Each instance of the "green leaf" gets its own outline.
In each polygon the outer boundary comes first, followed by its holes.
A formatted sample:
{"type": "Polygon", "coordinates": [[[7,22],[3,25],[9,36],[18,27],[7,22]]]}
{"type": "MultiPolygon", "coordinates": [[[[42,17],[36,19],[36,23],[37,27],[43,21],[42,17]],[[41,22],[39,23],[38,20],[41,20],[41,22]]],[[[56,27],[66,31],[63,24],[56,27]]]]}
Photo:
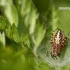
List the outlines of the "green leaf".
{"type": "Polygon", "coordinates": [[[70,23],[69,19],[70,21],[70,15],[69,17],[70,13],[70,8],[69,10],[70,4],[69,5],[70,1],[69,0],[65,1],[67,0],[61,1],[62,0],[57,1],[59,0],[54,0],[53,2],[58,11],[59,18],[58,27],[62,29],[64,32],[66,36],[69,32],[70,31],[69,26],[70,28],[70,23]],[[60,9],[61,8],[63,9],[60,9]],[[64,8],[65,8],[65,9],[64,10],[64,8]]]}
{"type": "Polygon", "coordinates": [[[1,33],[0,31],[0,42],[3,44],[4,48],[6,44],[5,39],[5,33],[3,32],[1,33]]]}
{"type": "Polygon", "coordinates": [[[20,41],[20,39],[18,31],[16,26],[15,25],[14,23],[11,27],[12,31],[11,30],[13,40],[17,43],[21,42],[20,41]]]}
{"type": "Polygon", "coordinates": [[[22,18],[23,19],[24,19],[23,23],[24,21],[24,24],[28,30],[29,34],[33,34],[35,29],[36,24],[36,20],[38,17],[37,11],[36,10],[30,0],[29,1],[25,0],[20,0],[21,6],[21,10],[20,11],[22,18]]]}
{"type": "Polygon", "coordinates": [[[21,37],[21,42],[25,44],[29,47],[30,47],[30,41],[28,35],[24,34],[25,33],[22,33],[20,39],[21,37]]]}
{"type": "Polygon", "coordinates": [[[17,28],[18,24],[18,14],[16,9],[13,3],[12,4],[12,0],[0,0],[1,3],[0,4],[4,11],[4,13],[10,24],[11,25],[14,23],[16,26],[17,28]]]}

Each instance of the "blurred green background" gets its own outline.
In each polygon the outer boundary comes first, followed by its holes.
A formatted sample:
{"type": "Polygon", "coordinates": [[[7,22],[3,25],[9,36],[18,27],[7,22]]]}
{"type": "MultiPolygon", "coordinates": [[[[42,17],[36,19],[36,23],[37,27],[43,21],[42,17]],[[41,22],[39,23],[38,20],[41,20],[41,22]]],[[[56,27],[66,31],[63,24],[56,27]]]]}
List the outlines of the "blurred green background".
{"type": "Polygon", "coordinates": [[[0,70],[69,70],[70,68],[70,36],[69,32],[70,34],[70,0],[37,0],[0,0],[0,70]],[[53,59],[50,54],[50,40],[52,32],[56,30],[55,29],[59,28],[61,31],[63,31],[65,37],[67,36],[68,39],[67,42],[66,46],[64,46],[63,51],[62,49],[60,57],[53,59]]]}

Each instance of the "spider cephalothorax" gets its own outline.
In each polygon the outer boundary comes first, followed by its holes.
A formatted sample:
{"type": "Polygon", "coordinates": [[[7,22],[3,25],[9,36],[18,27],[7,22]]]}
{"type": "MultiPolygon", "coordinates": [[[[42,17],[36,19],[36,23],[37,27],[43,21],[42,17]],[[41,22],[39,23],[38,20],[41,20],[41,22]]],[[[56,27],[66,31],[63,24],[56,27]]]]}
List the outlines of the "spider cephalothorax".
{"type": "Polygon", "coordinates": [[[66,45],[67,37],[65,37],[63,33],[60,29],[56,29],[53,33],[51,37],[51,41],[50,42],[51,46],[50,51],[52,57],[54,57],[59,56],[61,52],[63,47],[66,45]]]}

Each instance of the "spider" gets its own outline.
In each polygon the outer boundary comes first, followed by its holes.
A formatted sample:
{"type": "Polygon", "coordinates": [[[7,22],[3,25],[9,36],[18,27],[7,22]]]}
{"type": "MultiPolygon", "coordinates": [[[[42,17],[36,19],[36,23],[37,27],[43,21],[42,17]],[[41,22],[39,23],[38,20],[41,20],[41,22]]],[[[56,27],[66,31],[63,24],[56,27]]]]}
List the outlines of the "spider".
{"type": "Polygon", "coordinates": [[[51,37],[50,43],[51,45],[50,49],[50,53],[52,57],[60,56],[60,54],[63,48],[66,44],[67,40],[67,36],[66,38],[63,33],[60,29],[57,28],[53,33],[51,37]]]}

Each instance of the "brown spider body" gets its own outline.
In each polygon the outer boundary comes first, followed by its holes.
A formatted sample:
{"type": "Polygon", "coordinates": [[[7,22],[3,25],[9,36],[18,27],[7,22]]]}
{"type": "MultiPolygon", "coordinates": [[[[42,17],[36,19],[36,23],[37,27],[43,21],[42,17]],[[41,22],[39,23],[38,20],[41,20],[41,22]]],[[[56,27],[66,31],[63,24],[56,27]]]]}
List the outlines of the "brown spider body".
{"type": "Polygon", "coordinates": [[[60,29],[56,29],[54,33],[52,35],[50,43],[51,45],[50,52],[52,57],[54,57],[59,56],[63,48],[66,44],[67,37],[65,37],[63,33],[60,29]]]}

